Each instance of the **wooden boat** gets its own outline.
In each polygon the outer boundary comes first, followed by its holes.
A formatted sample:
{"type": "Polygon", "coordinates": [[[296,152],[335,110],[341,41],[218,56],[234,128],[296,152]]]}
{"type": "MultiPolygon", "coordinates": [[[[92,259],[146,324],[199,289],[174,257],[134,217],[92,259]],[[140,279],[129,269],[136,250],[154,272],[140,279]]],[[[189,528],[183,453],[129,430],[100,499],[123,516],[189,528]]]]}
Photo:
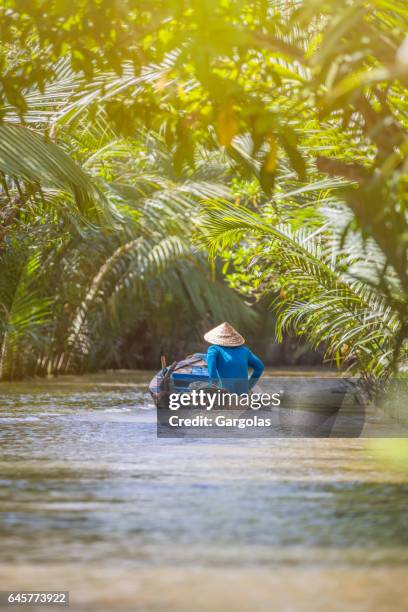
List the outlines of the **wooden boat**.
{"type": "MultiPolygon", "coordinates": [[[[281,406],[268,408],[268,416],[272,417],[275,435],[293,435],[310,437],[325,437],[329,436],[354,437],[360,435],[365,422],[366,410],[365,403],[361,396],[357,379],[336,377],[311,378],[299,376],[295,377],[274,376],[263,378],[260,383],[263,392],[275,393],[278,389],[282,398],[281,406]]],[[[150,383],[149,389],[157,408],[168,408],[170,394],[179,393],[191,393],[195,389],[205,388],[209,394],[218,390],[209,390],[209,376],[204,353],[195,353],[178,362],[174,362],[169,366],[163,365],[162,369],[156,374],[150,383]]],[[[226,408],[236,410],[238,406],[215,403],[214,409],[226,408]]],[[[247,410],[248,415],[254,414],[252,410],[247,410]]],[[[244,415],[245,410],[238,409],[244,415]]],[[[189,411],[192,406],[185,406],[189,411]]],[[[265,435],[272,435],[268,431],[265,435]]],[[[260,434],[255,432],[256,437],[260,434]]]]}
{"type": "Polygon", "coordinates": [[[174,362],[168,367],[162,361],[162,369],[154,376],[149,385],[149,389],[156,406],[165,408],[168,407],[169,397],[170,393],[182,393],[189,392],[198,386],[208,386],[209,379],[205,353],[195,353],[178,362],[174,362]]]}

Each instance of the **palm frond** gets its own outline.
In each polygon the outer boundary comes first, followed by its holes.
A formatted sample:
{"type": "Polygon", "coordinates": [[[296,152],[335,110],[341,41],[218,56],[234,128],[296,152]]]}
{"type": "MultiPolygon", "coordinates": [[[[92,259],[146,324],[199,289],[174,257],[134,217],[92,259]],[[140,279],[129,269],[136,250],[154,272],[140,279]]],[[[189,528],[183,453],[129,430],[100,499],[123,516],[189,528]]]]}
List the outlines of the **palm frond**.
{"type": "MultiPolygon", "coordinates": [[[[12,278],[3,278],[0,287],[0,338],[1,342],[0,353],[0,379],[12,374],[15,367],[16,354],[18,347],[39,329],[42,325],[48,321],[51,314],[52,299],[42,296],[38,287],[38,275],[41,264],[41,253],[36,253],[28,256],[12,278]]],[[[21,361],[21,355],[17,358],[21,361]]]]}
{"type": "Polygon", "coordinates": [[[35,190],[43,187],[54,187],[72,193],[79,210],[85,215],[94,216],[97,211],[107,206],[106,200],[92,181],[72,159],[59,147],[55,143],[45,141],[31,130],[21,126],[9,125],[0,125],[0,171],[13,179],[19,179],[25,182],[35,190]]]}
{"type": "Polygon", "coordinates": [[[323,224],[316,229],[301,228],[293,230],[290,224],[276,224],[259,214],[225,202],[213,201],[204,205],[198,242],[205,245],[213,257],[246,240],[249,233],[257,236],[258,244],[252,266],[256,265],[255,276],[260,295],[275,295],[271,307],[277,315],[276,332],[278,341],[293,328],[299,336],[303,336],[316,348],[325,345],[327,358],[335,361],[338,366],[345,365],[367,377],[387,375],[395,363],[396,340],[402,325],[397,303],[377,285],[371,285],[355,275],[360,263],[364,263],[364,270],[377,274],[384,259],[373,240],[363,241],[361,235],[351,232],[344,234],[348,219],[347,209],[337,210],[337,216],[331,208],[323,224]]]}

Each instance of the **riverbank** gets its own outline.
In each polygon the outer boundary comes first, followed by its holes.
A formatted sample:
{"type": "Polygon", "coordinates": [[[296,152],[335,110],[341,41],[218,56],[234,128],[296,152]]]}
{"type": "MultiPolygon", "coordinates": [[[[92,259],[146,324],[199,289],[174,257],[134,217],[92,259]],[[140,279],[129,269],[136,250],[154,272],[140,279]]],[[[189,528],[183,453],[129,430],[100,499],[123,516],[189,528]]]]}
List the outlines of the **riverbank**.
{"type": "MultiPolygon", "coordinates": [[[[9,382],[10,381],[0,381],[0,389],[8,385],[28,385],[26,386],[46,384],[61,385],[73,383],[83,385],[90,385],[99,383],[104,386],[108,384],[119,385],[122,383],[145,383],[153,376],[155,372],[151,370],[137,369],[118,369],[116,370],[101,370],[97,372],[82,374],[67,374],[55,376],[26,378],[28,379],[9,382]]],[[[334,368],[314,366],[286,366],[284,367],[268,367],[265,369],[264,376],[282,376],[295,377],[299,376],[312,377],[340,377],[346,375],[334,368]]]]}

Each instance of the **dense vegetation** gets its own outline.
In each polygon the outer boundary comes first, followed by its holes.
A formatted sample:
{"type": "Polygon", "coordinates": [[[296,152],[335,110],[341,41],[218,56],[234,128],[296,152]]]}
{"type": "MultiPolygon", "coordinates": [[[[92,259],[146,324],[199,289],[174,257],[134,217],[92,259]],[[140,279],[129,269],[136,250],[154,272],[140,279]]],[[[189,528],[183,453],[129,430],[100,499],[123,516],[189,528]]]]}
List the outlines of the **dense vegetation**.
{"type": "Polygon", "coordinates": [[[180,352],[187,348],[180,339],[198,338],[205,326],[226,318],[250,331],[260,324],[251,305],[258,301],[275,309],[277,339],[291,331],[326,353],[340,367],[347,365],[370,381],[385,377],[406,363],[408,316],[407,153],[408,9],[404,0],[205,1],[181,0],[115,3],[110,0],[61,2],[7,0],[0,8],[1,37],[0,142],[0,241],[1,366],[3,378],[126,364],[123,354],[138,355],[140,365],[147,363],[146,346],[167,349],[177,341],[180,352]]]}

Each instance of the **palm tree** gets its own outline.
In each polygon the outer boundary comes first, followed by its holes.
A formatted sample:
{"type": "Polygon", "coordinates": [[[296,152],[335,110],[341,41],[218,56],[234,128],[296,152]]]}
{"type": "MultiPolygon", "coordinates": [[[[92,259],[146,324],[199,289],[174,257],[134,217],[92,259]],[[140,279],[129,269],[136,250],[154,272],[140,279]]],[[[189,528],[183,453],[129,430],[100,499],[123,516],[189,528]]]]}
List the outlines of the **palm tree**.
{"type": "MultiPolygon", "coordinates": [[[[139,322],[145,321],[149,308],[160,321],[169,317],[154,309],[162,299],[168,314],[188,300],[191,318],[221,315],[216,275],[190,241],[198,200],[211,201],[204,224],[204,241],[213,252],[218,244],[238,247],[227,257],[244,265],[257,261],[246,273],[235,271],[236,286],[252,295],[279,291],[287,316],[278,307],[281,329],[290,324],[313,341],[329,343],[329,355],[340,363],[346,360],[371,377],[389,371],[402,357],[406,335],[407,304],[406,121],[404,98],[407,73],[405,30],[407,10],[403,0],[365,0],[332,4],[325,1],[284,3],[274,0],[264,3],[238,3],[232,12],[221,6],[209,20],[209,8],[198,3],[183,4],[182,21],[153,3],[147,41],[142,34],[136,55],[122,47],[120,66],[114,53],[111,71],[97,49],[76,49],[76,40],[68,43],[79,63],[64,57],[51,66],[62,42],[29,15],[21,15],[19,6],[4,15],[7,40],[1,50],[9,74],[19,65],[23,83],[31,86],[17,93],[13,77],[5,81],[0,145],[1,264],[6,271],[19,249],[28,262],[35,232],[39,235],[42,263],[48,266],[39,295],[54,298],[52,324],[47,331],[49,344],[38,357],[39,371],[66,369],[97,353],[95,339],[103,326],[111,339],[136,323],[133,302],[137,299],[139,322]],[[344,202],[353,215],[337,240],[341,246],[356,233],[351,261],[338,245],[326,262],[326,251],[336,233],[319,210],[324,202],[332,209],[344,202]],[[307,309],[319,295],[328,313],[335,294],[345,318],[332,316],[360,346],[353,352],[329,324],[321,325],[321,311],[307,309]],[[41,36],[43,65],[33,72],[18,58],[19,38],[35,41],[41,36]],[[373,278],[347,276],[348,269],[373,258],[378,262],[366,266],[373,278]],[[358,335],[370,320],[369,346],[358,335]],[[276,244],[285,245],[285,253],[277,259],[276,244]],[[395,342],[389,336],[396,313],[395,342]],[[378,333],[382,311],[386,329],[378,333]],[[141,123],[149,132],[148,139],[141,131],[141,123]],[[242,209],[229,205],[236,198],[242,209]],[[86,57],[92,57],[92,66],[86,66],[86,57]],[[272,271],[282,269],[278,279],[272,271]],[[305,224],[307,235],[298,228],[305,224]]],[[[124,21],[137,25],[137,12],[124,21]]]]}
{"type": "Polygon", "coordinates": [[[271,296],[271,306],[277,316],[276,333],[278,340],[282,340],[283,334],[293,328],[297,335],[305,337],[315,347],[324,346],[327,358],[333,361],[340,367],[344,365],[352,372],[357,372],[369,383],[388,377],[407,357],[406,334],[407,306],[398,276],[386,262],[386,258],[372,239],[364,240],[358,231],[349,229],[353,216],[343,204],[320,209],[321,222],[318,226],[294,228],[293,223],[273,221],[265,215],[224,201],[214,200],[204,204],[199,241],[208,248],[212,256],[229,250],[244,240],[247,265],[253,272],[248,282],[258,297],[271,296]],[[248,235],[256,236],[256,242],[248,242],[248,235]]]}
{"type": "MultiPolygon", "coordinates": [[[[197,153],[195,170],[175,168],[171,152],[159,135],[142,134],[126,139],[117,135],[102,113],[97,120],[79,116],[59,138],[60,146],[81,163],[82,169],[59,150],[54,158],[45,156],[44,162],[33,152],[33,160],[25,154],[16,170],[8,159],[7,198],[21,181],[24,186],[24,206],[20,205],[19,216],[11,221],[8,230],[12,237],[18,230],[24,233],[25,243],[8,245],[0,262],[5,273],[10,272],[19,278],[11,262],[15,253],[30,253],[35,232],[41,228],[38,259],[43,270],[37,269],[35,297],[52,307],[48,323],[37,317],[39,342],[33,343],[23,326],[19,333],[31,355],[28,371],[39,373],[68,371],[73,368],[97,367],[108,363],[117,349],[118,339],[143,322],[152,329],[156,322],[149,322],[150,312],[161,321],[167,333],[174,329],[174,318],[183,311],[186,319],[186,332],[229,317],[239,325],[254,320],[254,314],[238,297],[221,282],[220,276],[191,243],[192,223],[200,198],[230,196],[225,181],[230,168],[222,154],[197,153]],[[90,187],[91,206],[80,210],[59,178],[70,172],[73,167],[90,187]],[[33,178],[29,173],[36,162],[42,183],[31,190],[33,178]],[[105,213],[97,218],[91,214],[95,198],[105,213]],[[56,176],[49,179],[52,169],[56,176]],[[47,162],[51,170],[46,174],[47,162]]],[[[47,145],[28,130],[21,150],[33,139],[38,149],[47,145]]],[[[4,352],[4,375],[14,373],[4,352]]],[[[2,126],[12,131],[10,138],[25,128],[2,126]]],[[[179,329],[174,339],[183,337],[183,329],[179,329]]],[[[57,112],[63,117],[63,110],[60,104],[57,112]]],[[[71,180],[71,193],[76,193],[71,180]]]]}
{"type": "MultiPolygon", "coordinates": [[[[95,351],[95,340],[102,326],[104,331],[105,356],[110,354],[110,346],[115,347],[115,339],[138,322],[145,321],[149,327],[149,317],[166,318],[166,308],[170,319],[166,332],[171,332],[171,319],[176,314],[171,312],[175,303],[181,312],[187,306],[193,317],[190,325],[197,329],[218,320],[230,318],[237,324],[247,324],[255,318],[254,314],[232,291],[227,289],[216,271],[211,272],[206,257],[193,246],[191,236],[199,200],[205,197],[228,196],[230,191],[223,183],[230,168],[219,155],[209,156],[206,151],[197,162],[195,171],[187,168],[180,174],[174,167],[171,152],[160,137],[149,134],[142,139],[122,140],[104,128],[104,142],[97,136],[95,141],[98,147],[85,164],[95,174],[100,166],[115,179],[105,186],[106,197],[115,204],[125,219],[123,226],[107,237],[97,237],[106,244],[93,274],[80,282],[86,291],[75,309],[67,334],[64,359],[58,361],[65,370],[78,356],[80,361],[95,351]],[[130,306],[138,303],[138,313],[130,306]]],[[[91,125],[87,147],[98,131],[91,125]]],[[[179,340],[184,332],[179,329],[179,340]]]]}

